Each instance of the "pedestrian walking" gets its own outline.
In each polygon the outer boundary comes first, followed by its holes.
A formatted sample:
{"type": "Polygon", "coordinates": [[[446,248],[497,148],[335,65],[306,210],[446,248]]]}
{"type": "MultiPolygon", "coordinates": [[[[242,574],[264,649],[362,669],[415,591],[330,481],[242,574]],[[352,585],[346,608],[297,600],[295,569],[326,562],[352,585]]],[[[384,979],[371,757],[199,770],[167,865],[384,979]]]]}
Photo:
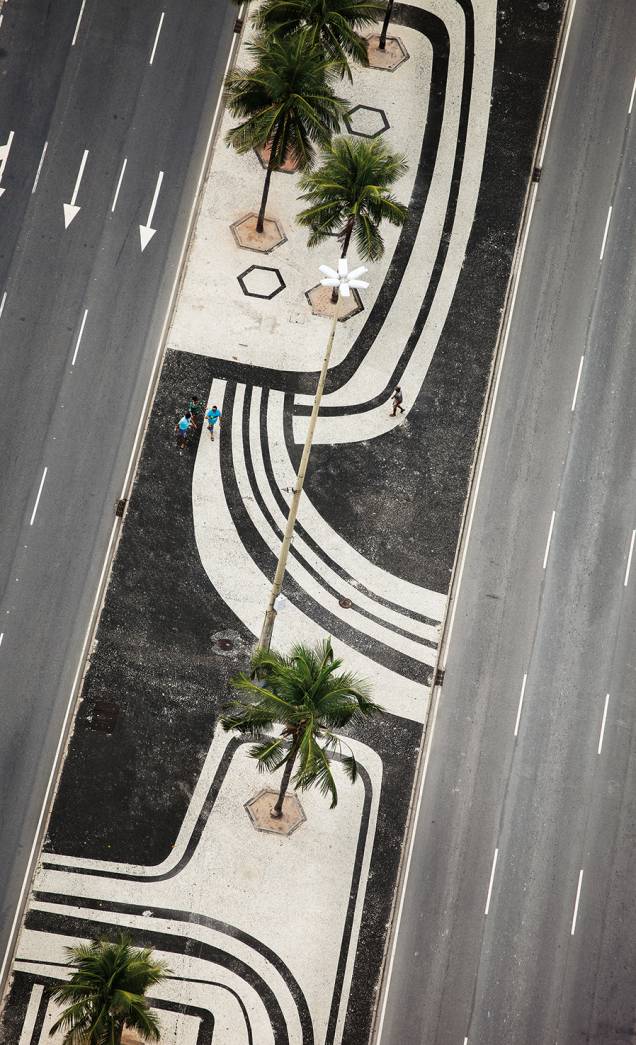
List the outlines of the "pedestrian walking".
{"type": "Polygon", "coordinates": [[[186,446],[189,434],[193,427],[192,417],[188,410],[184,414],[175,425],[175,431],[177,434],[177,444],[180,449],[186,446]]]}
{"type": "Polygon", "coordinates": [[[214,429],[216,424],[219,423],[222,415],[217,406],[218,405],[213,405],[207,412],[205,415],[210,433],[212,441],[214,441],[214,429]]]}
{"type": "Polygon", "coordinates": [[[204,405],[198,396],[194,395],[193,394],[188,405],[188,410],[191,416],[195,428],[199,428],[203,420],[204,412],[204,405]]]}
{"type": "Polygon", "coordinates": [[[401,388],[398,386],[396,386],[393,393],[392,398],[393,408],[392,412],[389,416],[396,417],[396,411],[398,410],[402,413],[404,413],[404,409],[402,405],[403,399],[401,388]]]}

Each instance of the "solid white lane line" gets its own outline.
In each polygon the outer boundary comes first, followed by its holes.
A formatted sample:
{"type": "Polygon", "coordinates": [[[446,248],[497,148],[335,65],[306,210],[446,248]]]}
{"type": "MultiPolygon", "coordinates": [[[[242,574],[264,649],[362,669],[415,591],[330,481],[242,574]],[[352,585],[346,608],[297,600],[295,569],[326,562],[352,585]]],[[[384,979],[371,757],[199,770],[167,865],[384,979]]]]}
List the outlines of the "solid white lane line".
{"type": "Polygon", "coordinates": [[[488,915],[494,879],[495,872],[498,856],[498,848],[496,848],[494,854],[489,885],[484,915],[488,915]]]}
{"type": "Polygon", "coordinates": [[[77,356],[85,325],[88,312],[88,309],[85,309],[79,332],[77,339],[73,356],[71,366],[74,366],[76,361],[77,356]]]}
{"type": "Polygon", "coordinates": [[[624,588],[628,585],[630,573],[633,552],[636,535],[636,528],[632,533],[626,569],[624,580],[624,588]]]}
{"type": "Polygon", "coordinates": [[[636,75],[635,77],[634,82],[631,94],[629,106],[628,111],[628,115],[631,115],[635,96],[636,92],[636,75]]]}
{"type": "Polygon", "coordinates": [[[608,233],[611,217],[613,207],[610,204],[608,211],[601,249],[600,256],[599,260],[603,260],[605,249],[608,233]]]}
{"type": "Polygon", "coordinates": [[[544,557],[543,562],[543,568],[545,571],[549,552],[550,546],[554,523],[555,521],[555,510],[553,510],[550,523],[549,531],[547,539],[544,557]]]}
{"type": "Polygon", "coordinates": [[[75,45],[86,2],[86,0],[82,0],[82,2],[80,10],[76,24],[74,34],[72,40],[71,46],[75,45]]]}
{"type": "Polygon", "coordinates": [[[514,736],[517,737],[518,733],[523,702],[527,679],[527,673],[524,673],[521,689],[517,713],[515,725],[514,730],[514,736]]]}
{"type": "Polygon", "coordinates": [[[571,928],[571,935],[574,935],[575,930],[580,896],[583,876],[583,869],[580,869],[579,875],[576,896],[573,915],[572,923],[571,928]]]}
{"type": "Polygon", "coordinates": [[[0,302],[0,316],[1,318],[3,312],[7,296],[7,292],[5,291],[2,296],[2,298],[0,302]]]}
{"type": "Polygon", "coordinates": [[[151,55],[148,63],[152,66],[159,38],[165,15],[165,12],[162,12],[160,18],[153,46],[151,55]]]}
{"type": "Polygon", "coordinates": [[[0,646],[1,646],[3,641],[4,635],[4,633],[0,633],[0,646]]]}
{"type": "Polygon", "coordinates": [[[573,0],[570,10],[568,22],[566,29],[553,91],[550,106],[543,143],[538,159],[537,167],[542,167],[550,130],[564,62],[566,52],[572,23],[576,5],[576,0],[573,0]]]}
{"type": "Polygon", "coordinates": [[[125,170],[127,165],[127,158],[124,158],[114,197],[111,208],[111,212],[114,212],[124,175],[125,170]]]}
{"type": "Polygon", "coordinates": [[[40,484],[35,503],[30,521],[30,526],[32,526],[34,522],[43,488],[47,473],[49,467],[44,467],[43,473],[40,484]]]}
{"type": "Polygon", "coordinates": [[[610,695],[609,692],[606,696],[605,701],[600,732],[597,754],[601,754],[607,714],[610,695]]]}
{"type": "Polygon", "coordinates": [[[48,141],[45,141],[42,151],[39,163],[38,165],[34,182],[32,189],[32,194],[34,194],[36,190],[44,160],[48,145],[48,141]]]}
{"type": "Polygon", "coordinates": [[[584,355],[582,355],[580,361],[574,393],[571,408],[571,412],[575,411],[575,407],[578,393],[581,376],[584,362],[584,355]]]}

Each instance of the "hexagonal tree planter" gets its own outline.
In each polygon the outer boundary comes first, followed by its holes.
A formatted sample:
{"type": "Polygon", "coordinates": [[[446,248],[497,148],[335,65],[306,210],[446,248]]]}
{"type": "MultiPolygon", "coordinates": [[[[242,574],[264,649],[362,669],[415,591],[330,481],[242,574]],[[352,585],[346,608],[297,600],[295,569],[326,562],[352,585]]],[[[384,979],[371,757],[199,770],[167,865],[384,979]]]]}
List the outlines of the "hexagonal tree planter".
{"type": "MultiPolygon", "coordinates": [[[[293,152],[288,150],[283,164],[274,168],[275,171],[283,173],[295,173],[298,169],[298,158],[293,152]]],[[[267,170],[271,154],[271,142],[266,145],[257,147],[254,151],[263,169],[267,170]]]]}
{"type": "Polygon", "coordinates": [[[306,821],[306,816],[297,795],[293,792],[288,792],[285,796],[283,803],[282,817],[274,818],[270,815],[278,797],[278,792],[272,789],[265,788],[243,805],[246,810],[255,829],[261,831],[282,835],[290,835],[306,821]]]}
{"type": "Polygon", "coordinates": [[[265,217],[263,233],[256,232],[258,216],[257,212],[251,212],[235,222],[230,226],[232,233],[237,244],[240,248],[267,254],[286,241],[286,237],[283,227],[277,219],[265,217]]]}
{"type": "Polygon", "coordinates": [[[381,70],[392,72],[409,59],[409,53],[400,38],[393,36],[386,38],[386,45],[384,50],[380,48],[380,34],[371,34],[367,39],[367,48],[370,67],[381,70]]]}
{"type": "Polygon", "coordinates": [[[286,286],[280,271],[276,268],[258,265],[252,265],[237,277],[238,281],[245,296],[270,300],[279,294],[286,286]]]}
{"type": "Polygon", "coordinates": [[[376,138],[391,128],[384,110],[361,104],[354,107],[344,114],[343,121],[349,133],[355,136],[371,139],[376,138]]]}
{"type": "Polygon", "coordinates": [[[311,307],[312,314],[331,318],[336,308],[338,312],[338,322],[344,322],[365,309],[359,294],[356,290],[352,290],[348,298],[341,297],[337,303],[332,302],[332,290],[319,284],[305,292],[305,296],[311,307]]]}

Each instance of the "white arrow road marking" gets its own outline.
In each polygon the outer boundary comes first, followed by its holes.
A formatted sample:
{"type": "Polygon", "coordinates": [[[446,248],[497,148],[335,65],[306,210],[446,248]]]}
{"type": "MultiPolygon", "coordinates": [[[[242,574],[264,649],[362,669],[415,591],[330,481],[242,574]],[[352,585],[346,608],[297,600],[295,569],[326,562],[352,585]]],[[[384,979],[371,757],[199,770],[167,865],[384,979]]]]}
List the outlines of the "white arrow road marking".
{"type": "Polygon", "coordinates": [[[140,225],[139,227],[142,252],[155,234],[156,229],[151,228],[152,221],[164,175],[164,171],[160,171],[158,177],[153,197],[148,216],[146,225],[140,225]]]}
{"type": "MultiPolygon", "coordinates": [[[[14,135],[14,131],[10,131],[6,144],[0,147],[0,180],[1,180],[8,157],[14,135]]],[[[5,188],[0,185],[0,196],[4,194],[5,188]]]]}
{"type": "Polygon", "coordinates": [[[63,204],[65,227],[67,229],[81,208],[76,206],[76,202],[87,159],[89,154],[89,150],[84,150],[83,155],[70,204],[63,204]]]}
{"type": "Polygon", "coordinates": [[[30,521],[30,526],[32,526],[34,522],[43,488],[47,473],[49,467],[44,467],[42,478],[40,484],[35,503],[30,521]]]}

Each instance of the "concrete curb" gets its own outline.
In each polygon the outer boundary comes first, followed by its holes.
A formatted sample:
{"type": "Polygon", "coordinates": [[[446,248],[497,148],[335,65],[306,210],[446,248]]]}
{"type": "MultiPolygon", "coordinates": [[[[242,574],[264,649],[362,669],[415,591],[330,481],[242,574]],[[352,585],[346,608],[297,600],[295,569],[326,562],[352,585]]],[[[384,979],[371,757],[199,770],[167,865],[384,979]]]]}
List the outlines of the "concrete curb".
{"type": "Polygon", "coordinates": [[[392,954],[399,929],[399,921],[407,883],[409,868],[421,797],[448,650],[472,518],[478,494],[478,481],[487,446],[487,439],[513,311],[534,204],[571,24],[577,0],[567,0],[563,15],[534,153],[533,172],[526,193],[498,332],[471,466],[467,491],[451,575],[446,613],[443,619],[434,679],[442,678],[432,686],[425,719],[410,799],[402,850],[385,943],[381,973],[377,989],[371,1026],[370,1045],[380,1045],[383,1025],[384,1008],[392,971],[392,954]]]}

